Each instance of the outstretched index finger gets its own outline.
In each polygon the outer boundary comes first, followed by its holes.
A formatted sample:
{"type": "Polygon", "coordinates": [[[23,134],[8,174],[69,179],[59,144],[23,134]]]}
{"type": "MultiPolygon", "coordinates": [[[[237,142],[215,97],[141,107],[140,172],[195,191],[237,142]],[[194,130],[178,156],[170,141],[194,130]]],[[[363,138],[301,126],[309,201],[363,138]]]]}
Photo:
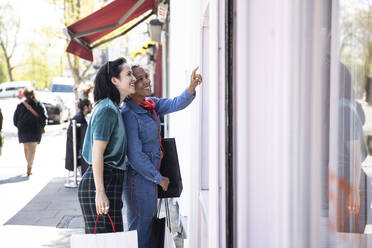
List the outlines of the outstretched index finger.
{"type": "Polygon", "coordinates": [[[192,78],[196,77],[195,76],[196,71],[198,70],[199,66],[195,68],[192,72],[192,78]]]}

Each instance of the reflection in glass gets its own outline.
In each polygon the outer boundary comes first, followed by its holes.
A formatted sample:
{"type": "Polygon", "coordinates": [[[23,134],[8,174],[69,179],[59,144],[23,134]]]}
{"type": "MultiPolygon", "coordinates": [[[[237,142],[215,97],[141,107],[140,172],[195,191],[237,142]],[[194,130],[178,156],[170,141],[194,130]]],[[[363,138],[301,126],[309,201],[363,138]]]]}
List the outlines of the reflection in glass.
{"type": "MultiPolygon", "coordinates": [[[[370,193],[372,185],[368,183],[368,176],[362,166],[368,165],[368,151],[366,143],[369,132],[369,126],[372,126],[372,116],[368,116],[372,101],[372,72],[371,68],[372,54],[372,1],[364,0],[339,0],[339,27],[337,36],[339,40],[337,41],[339,49],[337,56],[332,56],[338,60],[338,64],[335,68],[338,80],[331,83],[337,84],[338,106],[337,124],[333,123],[334,127],[337,127],[337,161],[336,166],[330,168],[329,177],[330,182],[336,187],[330,188],[329,199],[334,205],[334,211],[330,216],[331,230],[333,225],[334,231],[344,233],[364,233],[369,221],[368,217],[371,212],[370,203],[370,193]]],[[[332,128],[332,122],[329,127],[332,128]]]]}
{"type": "Polygon", "coordinates": [[[339,135],[338,160],[338,183],[337,206],[337,232],[348,232],[363,233],[366,223],[365,218],[366,212],[364,208],[365,195],[364,186],[365,182],[361,183],[361,163],[367,158],[367,151],[363,129],[363,125],[365,121],[365,115],[360,103],[355,100],[355,93],[352,82],[351,74],[345,65],[340,64],[339,70],[340,94],[338,109],[339,122],[338,131],[339,135]]]}

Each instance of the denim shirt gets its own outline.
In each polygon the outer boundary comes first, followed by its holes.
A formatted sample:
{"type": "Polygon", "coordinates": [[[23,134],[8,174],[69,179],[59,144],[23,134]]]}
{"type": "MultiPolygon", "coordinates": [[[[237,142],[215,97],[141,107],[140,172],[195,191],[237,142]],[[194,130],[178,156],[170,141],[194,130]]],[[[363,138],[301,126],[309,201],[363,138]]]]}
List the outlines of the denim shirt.
{"type": "MultiPolygon", "coordinates": [[[[127,155],[129,162],[129,164],[135,171],[146,179],[154,183],[158,184],[162,181],[162,177],[158,170],[160,158],[159,128],[156,117],[151,113],[140,106],[131,99],[127,99],[122,106],[121,112],[124,122],[126,128],[128,145],[128,151],[127,155]]],[[[190,94],[186,89],[181,95],[172,99],[166,98],[156,98],[150,97],[156,104],[155,110],[159,118],[164,115],[181,110],[188,106],[196,96],[190,94]]]]}

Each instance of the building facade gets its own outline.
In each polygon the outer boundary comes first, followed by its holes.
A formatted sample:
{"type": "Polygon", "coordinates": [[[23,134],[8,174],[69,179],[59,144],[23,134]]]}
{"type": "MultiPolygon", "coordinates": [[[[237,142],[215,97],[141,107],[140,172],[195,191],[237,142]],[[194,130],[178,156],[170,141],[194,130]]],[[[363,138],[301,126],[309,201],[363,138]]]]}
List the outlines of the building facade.
{"type": "Polygon", "coordinates": [[[187,87],[192,69],[198,66],[204,80],[203,84],[197,90],[197,98],[189,108],[168,117],[166,135],[176,138],[185,190],[180,200],[181,214],[188,217],[188,236],[186,247],[366,247],[372,243],[367,233],[371,223],[370,200],[370,178],[368,174],[368,156],[363,158],[361,149],[357,148],[368,135],[369,105],[364,96],[369,93],[362,87],[368,82],[368,71],[361,76],[357,68],[368,68],[370,35],[368,19],[357,20],[356,16],[371,15],[371,3],[360,1],[329,0],[299,1],[290,0],[272,1],[253,0],[249,1],[229,0],[192,0],[188,1],[170,1],[169,17],[169,28],[163,38],[168,47],[167,80],[164,87],[164,96],[175,97],[187,87]],[[355,90],[349,105],[340,103],[342,92],[355,90]],[[357,101],[365,115],[362,132],[358,126],[357,101]],[[346,74],[351,76],[352,88],[344,89],[347,79],[346,74]],[[353,212],[347,209],[352,208],[359,204],[359,211],[353,212]],[[366,33],[362,38],[358,37],[359,32],[366,33]],[[347,66],[344,71],[340,64],[347,66]],[[347,128],[345,118],[350,124],[347,128]]]}

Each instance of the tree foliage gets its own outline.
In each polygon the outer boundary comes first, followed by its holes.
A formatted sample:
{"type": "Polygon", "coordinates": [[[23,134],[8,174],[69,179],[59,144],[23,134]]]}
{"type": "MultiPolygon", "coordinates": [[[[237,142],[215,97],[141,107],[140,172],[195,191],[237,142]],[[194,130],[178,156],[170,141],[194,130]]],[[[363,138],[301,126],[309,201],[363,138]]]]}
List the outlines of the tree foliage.
{"type": "Polygon", "coordinates": [[[16,50],[18,44],[17,41],[18,35],[20,28],[20,21],[19,17],[15,13],[13,7],[7,2],[1,2],[0,5],[0,54],[5,62],[7,71],[8,77],[10,81],[14,81],[13,74],[15,67],[12,62],[13,56],[16,50]]]}
{"type": "Polygon", "coordinates": [[[7,81],[8,81],[8,78],[5,70],[5,66],[4,63],[0,62],[0,83],[7,81]]]}
{"type": "Polygon", "coordinates": [[[342,1],[340,15],[340,54],[342,62],[349,66],[351,68],[359,67],[363,74],[362,78],[368,76],[372,77],[372,1],[366,0],[361,1],[342,1]]]}
{"type": "Polygon", "coordinates": [[[58,38],[56,38],[56,30],[53,30],[53,27],[44,27],[46,28],[41,28],[35,31],[40,40],[39,42],[30,41],[24,44],[25,48],[26,46],[25,58],[23,62],[20,66],[22,69],[22,74],[17,77],[23,80],[31,80],[35,81],[35,87],[40,89],[49,88],[53,77],[61,75],[63,69],[61,64],[61,60],[63,52],[55,50],[54,44],[58,38]]]}
{"type": "MultiPolygon", "coordinates": [[[[54,4],[60,6],[63,10],[64,14],[63,21],[64,26],[67,27],[72,24],[83,18],[91,13],[96,9],[100,7],[104,4],[104,1],[78,0],[49,0],[54,4]]],[[[79,85],[83,82],[91,78],[92,74],[89,72],[92,67],[92,63],[69,53],[66,53],[67,64],[69,69],[70,70],[75,82],[75,86],[79,85]]],[[[65,37],[66,47],[70,41],[70,37],[65,37]]]]}

